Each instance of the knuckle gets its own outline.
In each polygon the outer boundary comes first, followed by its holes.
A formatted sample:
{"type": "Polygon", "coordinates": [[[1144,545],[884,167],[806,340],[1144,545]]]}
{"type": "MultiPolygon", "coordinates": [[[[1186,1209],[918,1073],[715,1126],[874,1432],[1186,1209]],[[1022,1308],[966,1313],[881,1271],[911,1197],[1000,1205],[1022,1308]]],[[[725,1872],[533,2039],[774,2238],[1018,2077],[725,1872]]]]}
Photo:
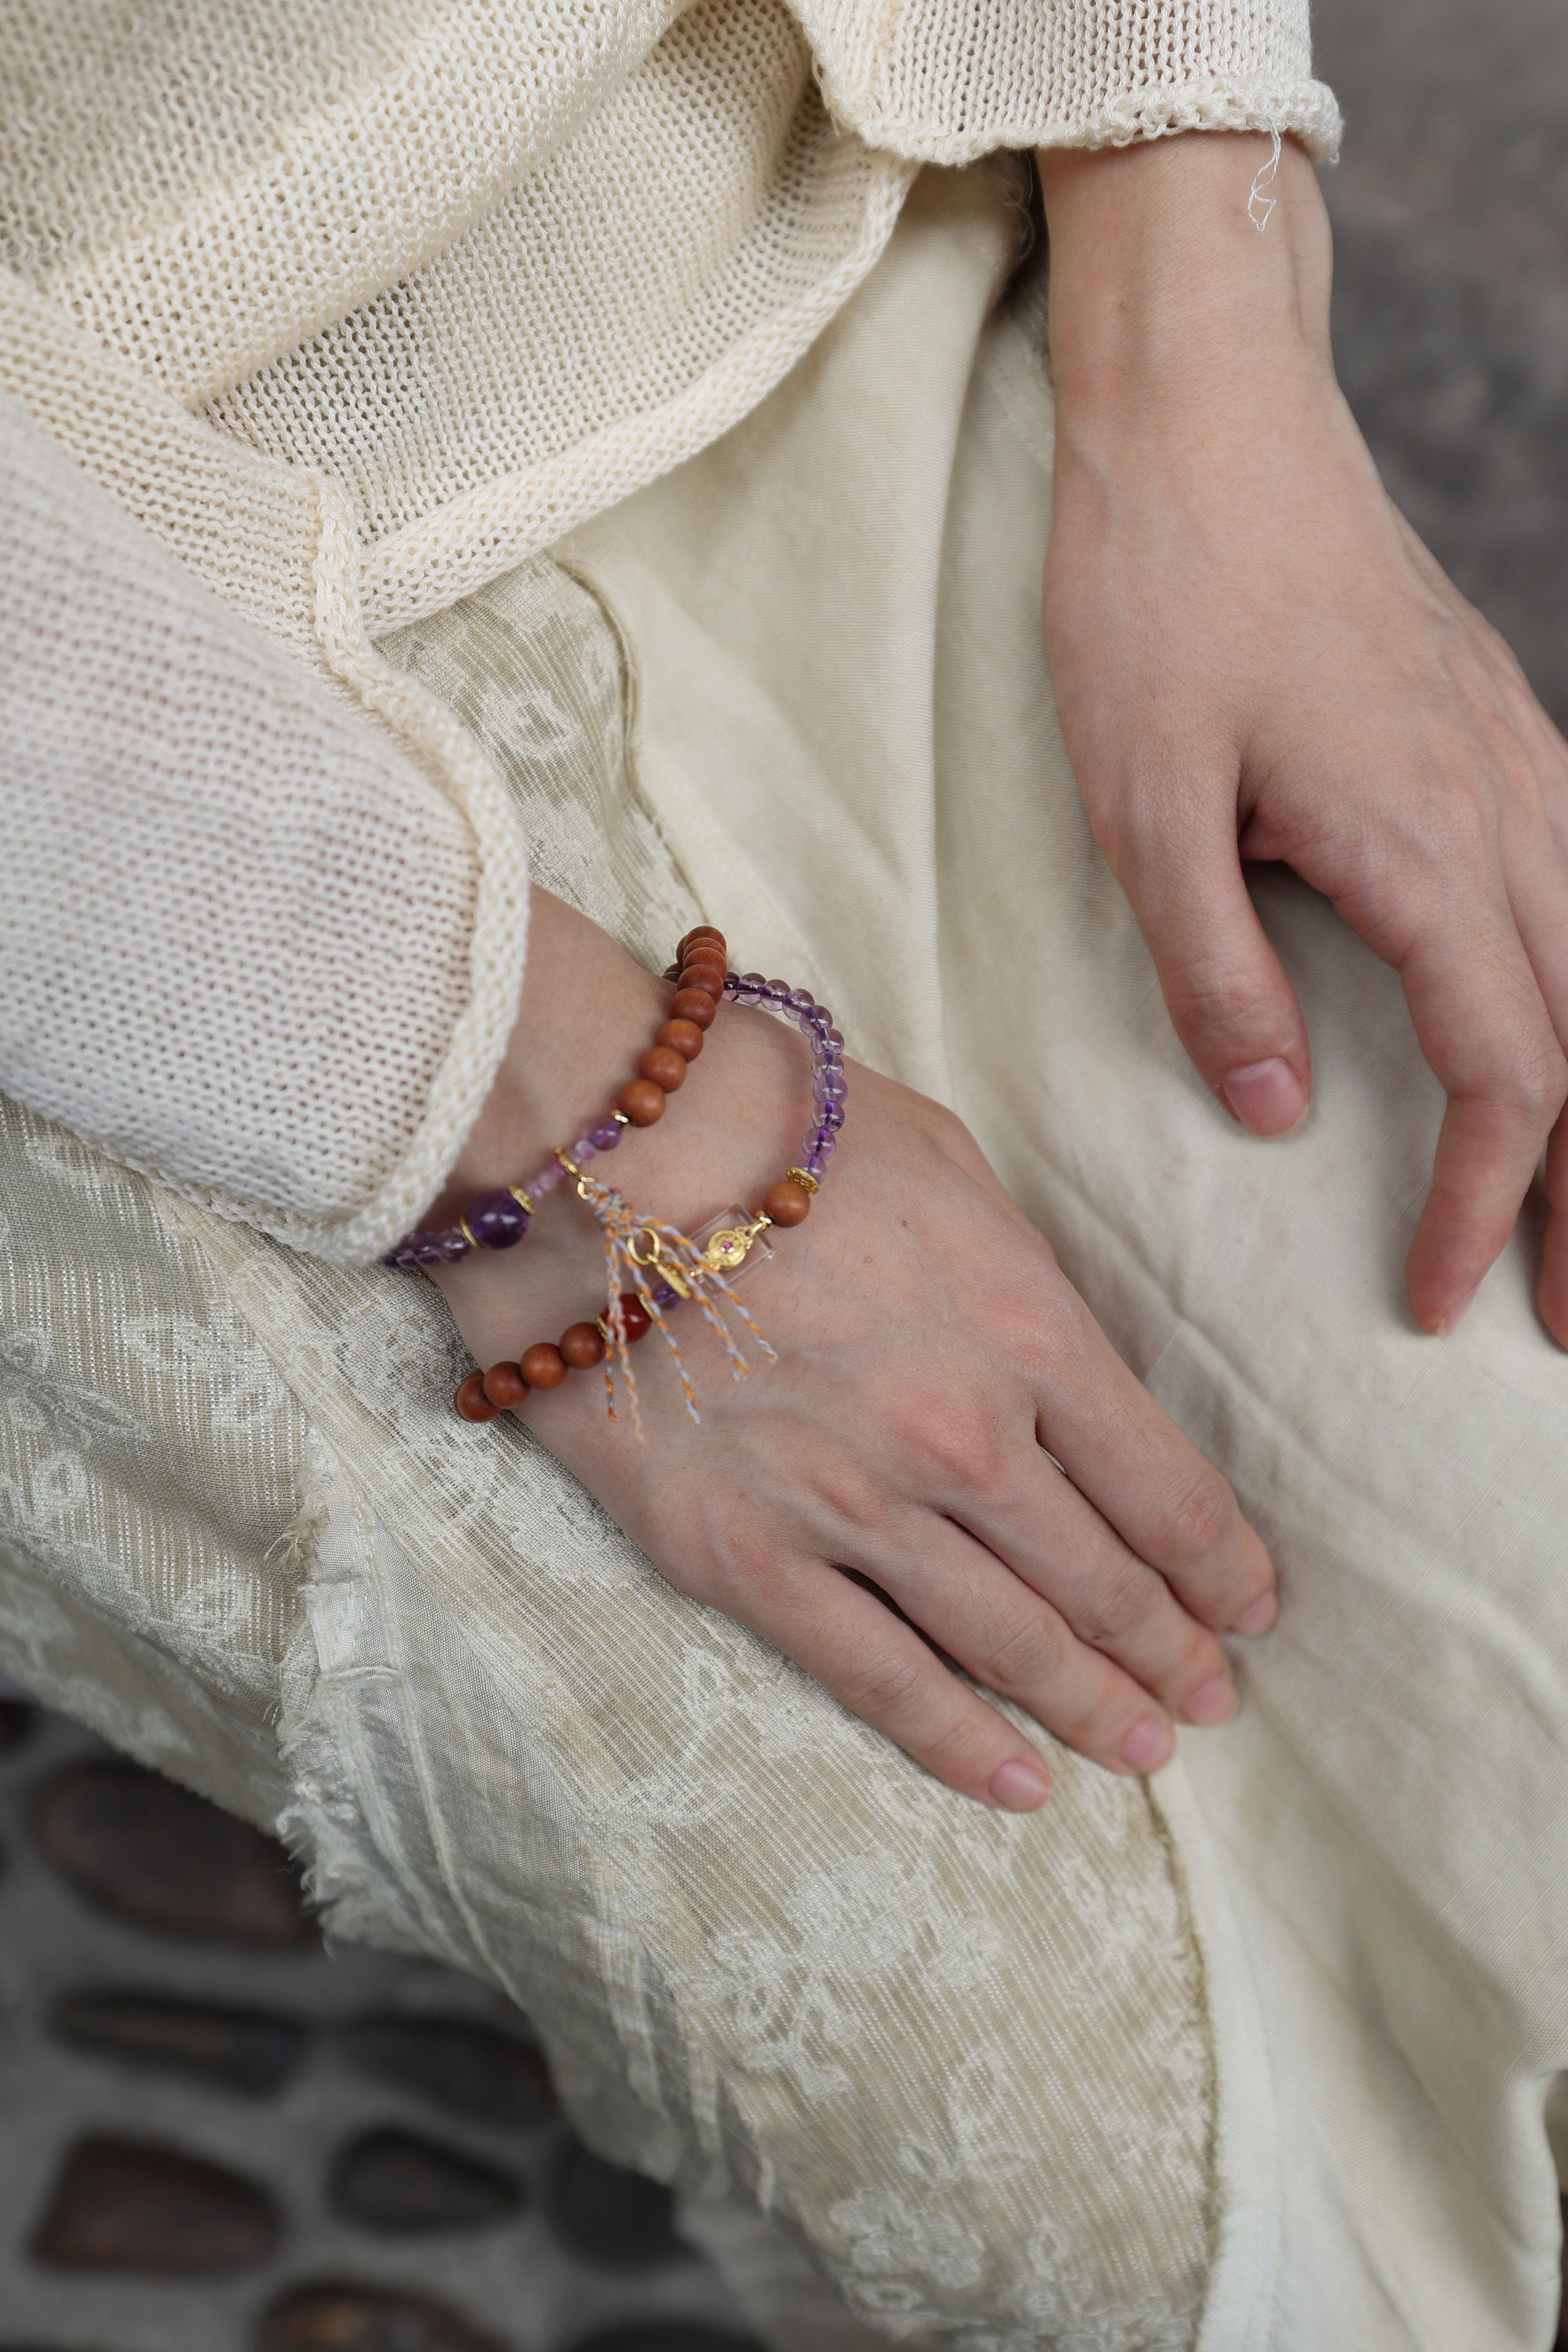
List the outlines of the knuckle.
{"type": "Polygon", "coordinates": [[[827,1459],[818,1466],[815,1480],[816,1500],[837,1533],[847,1528],[862,1537],[875,1538],[886,1536],[893,1505],[885,1483],[863,1465],[841,1456],[827,1459]]]}
{"type": "Polygon", "coordinates": [[[927,1669],[921,1661],[898,1650],[871,1654],[855,1663],[846,1673],[846,1691],[852,1706],[872,1721],[906,1717],[919,1704],[927,1678],[927,1669]]]}
{"type": "Polygon", "coordinates": [[[1166,1549],[1177,1567],[1194,1566],[1209,1557],[1231,1532],[1237,1517],[1237,1505],[1229,1486],[1217,1473],[1208,1468],[1189,1477],[1168,1500],[1163,1514],[1166,1549]]]}
{"type": "Polygon", "coordinates": [[[1518,1108],[1533,1124],[1551,1125],[1568,1098],[1568,1062],[1555,1041],[1542,1040],[1522,1057],[1515,1074],[1515,1098],[1518,1108]]]}
{"type": "Polygon", "coordinates": [[[1099,1576],[1079,1604],[1069,1613],[1079,1637],[1091,1647],[1103,1649],[1120,1643],[1139,1627],[1153,1607],[1156,1596],[1152,1579],[1131,1560],[1099,1576]]]}
{"type": "Polygon", "coordinates": [[[1220,1031],[1252,1039],[1272,1034],[1279,1025],[1276,992],[1269,976],[1235,960],[1216,955],[1186,964],[1169,977],[1165,988],[1167,1005],[1175,1026],[1182,1034],[1220,1031]]]}
{"type": "Polygon", "coordinates": [[[731,1612],[757,1593],[776,1583],[778,1571],[778,1546],[768,1538],[757,1516],[744,1501],[736,1501],[710,1516],[705,1547],[708,1567],[703,1581],[708,1590],[700,1596],[731,1612]]]}
{"type": "Polygon", "coordinates": [[[944,1400],[917,1416],[910,1433],[916,1448],[940,1488],[969,1494],[991,1492],[1001,1479],[1005,1449],[1004,1435],[995,1419],[977,1405],[944,1400]]]}
{"type": "Polygon", "coordinates": [[[989,1685],[1009,1696],[1037,1690],[1055,1678],[1061,1666],[1067,1640],[1066,1630],[1044,1612],[1031,1611],[1010,1618],[1008,1622],[995,1630],[986,1643],[981,1676],[989,1685]]]}

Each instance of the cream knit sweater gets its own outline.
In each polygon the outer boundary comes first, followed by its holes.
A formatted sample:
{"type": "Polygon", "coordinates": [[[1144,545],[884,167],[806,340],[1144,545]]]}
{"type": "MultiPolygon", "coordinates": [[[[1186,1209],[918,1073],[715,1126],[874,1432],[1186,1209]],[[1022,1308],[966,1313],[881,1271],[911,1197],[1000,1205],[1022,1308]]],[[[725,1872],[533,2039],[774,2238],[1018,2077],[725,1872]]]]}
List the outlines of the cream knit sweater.
{"type": "Polygon", "coordinates": [[[8,557],[0,576],[0,759],[7,845],[0,865],[0,1087],[195,1198],[344,1264],[374,1257],[437,1190],[492,1080],[513,1015],[526,942],[526,854],[510,803],[478,747],[445,709],[374,653],[377,636],[449,604],[725,432],[787,371],[876,261],[919,162],[964,163],[996,148],[1119,143],[1184,130],[1279,127],[1324,156],[1339,132],[1331,95],[1310,79],[1305,0],[0,0],[0,494],[8,557]]]}

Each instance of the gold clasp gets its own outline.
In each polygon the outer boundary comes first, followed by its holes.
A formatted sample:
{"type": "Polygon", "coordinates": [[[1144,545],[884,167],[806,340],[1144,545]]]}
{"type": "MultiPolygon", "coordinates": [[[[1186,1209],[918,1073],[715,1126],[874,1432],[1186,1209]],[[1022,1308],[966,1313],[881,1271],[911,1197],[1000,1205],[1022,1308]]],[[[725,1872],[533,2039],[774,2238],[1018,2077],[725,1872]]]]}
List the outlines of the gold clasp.
{"type": "Polygon", "coordinates": [[[704,1263],[714,1272],[727,1272],[738,1267],[744,1262],[755,1240],[773,1222],[763,1212],[759,1213],[743,1225],[722,1228],[711,1234],[703,1251],[704,1263]]]}

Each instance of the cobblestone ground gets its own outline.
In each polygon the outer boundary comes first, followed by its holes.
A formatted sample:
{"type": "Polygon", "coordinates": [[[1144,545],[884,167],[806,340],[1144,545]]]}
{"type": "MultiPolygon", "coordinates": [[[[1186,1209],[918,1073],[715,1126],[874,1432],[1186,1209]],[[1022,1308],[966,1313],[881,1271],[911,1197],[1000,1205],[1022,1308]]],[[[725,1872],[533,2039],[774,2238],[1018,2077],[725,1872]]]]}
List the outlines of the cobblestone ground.
{"type": "MultiPolygon", "coordinates": [[[[675,2237],[663,2194],[592,2160],[563,2125],[522,2021],[478,1986],[432,1967],[317,1943],[280,1852],[153,1777],[122,1766],[74,1727],[0,1698],[0,2352],[742,2352],[741,2326],[717,2277],[675,2237]]],[[[1343,381],[1394,494],[1455,577],[1510,639],[1560,724],[1568,718],[1568,13],[1552,0],[1318,0],[1319,56],[1351,119],[1345,163],[1326,179],[1339,255],[1335,332],[1343,381]]]]}
{"type": "Polygon", "coordinates": [[[435,1966],[319,1942],[281,1849],[58,1719],[0,1698],[0,2352],[752,2352],[718,2277],[673,2232],[666,2192],[591,2158],[565,2127],[523,2020],[478,1984],[435,1966]]]}

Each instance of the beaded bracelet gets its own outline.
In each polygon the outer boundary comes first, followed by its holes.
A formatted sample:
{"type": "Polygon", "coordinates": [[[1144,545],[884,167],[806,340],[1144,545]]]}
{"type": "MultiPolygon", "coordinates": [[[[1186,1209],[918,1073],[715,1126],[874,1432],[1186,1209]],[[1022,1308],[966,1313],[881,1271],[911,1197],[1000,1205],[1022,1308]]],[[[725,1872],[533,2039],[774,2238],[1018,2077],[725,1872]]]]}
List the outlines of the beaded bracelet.
{"type": "Polygon", "coordinates": [[[763,1236],[769,1228],[788,1229],[805,1221],[844,1125],[847,1085],[843,1070],[843,1039],[826,1009],[783,982],[724,971],[722,999],[768,1008],[792,1017],[811,1043],[815,1123],[803,1143],[805,1165],[792,1166],[765,1193],[761,1210],[722,1212],[691,1237],[630,1210],[623,1199],[570,1163],[566,1166],[605,1231],[611,1291],[605,1315],[569,1326],[557,1342],[537,1341],[520,1357],[469,1374],[453,1395],[454,1409],[466,1420],[487,1423],[535,1390],[551,1390],[563,1383],[570,1370],[604,1364],[609,1417],[615,1416],[613,1360],[618,1353],[634,1414],[637,1412],[636,1385],[626,1349],[657,1326],[672,1351],[691,1419],[700,1421],[681,1353],[664,1319],[685,1301],[694,1301],[723,1341],[735,1378],[749,1370],[725,1323],[715,1292],[736,1310],[770,1360],[774,1353],[730,1288],[758,1246],[772,1255],[763,1236]],[[616,1288],[620,1263],[631,1269],[632,1289],[616,1288]]]}
{"type": "Polygon", "coordinates": [[[455,1226],[411,1232],[380,1260],[385,1265],[425,1269],[457,1263],[477,1250],[500,1251],[516,1245],[528,1230],[539,1201],[565,1181],[569,1162],[583,1163],[616,1147],[626,1126],[648,1127],[662,1118],[668,1097],[683,1085],[689,1067],[700,1055],[727,976],[724,935],[706,925],[686,935],[678,952],[680,961],[665,977],[679,979],[679,985],[653,1044],[638,1060],[636,1076],[621,1089],[611,1113],[591,1122],[569,1148],[556,1148],[543,1168],[517,1185],[483,1191],[469,1202],[455,1226]]]}

